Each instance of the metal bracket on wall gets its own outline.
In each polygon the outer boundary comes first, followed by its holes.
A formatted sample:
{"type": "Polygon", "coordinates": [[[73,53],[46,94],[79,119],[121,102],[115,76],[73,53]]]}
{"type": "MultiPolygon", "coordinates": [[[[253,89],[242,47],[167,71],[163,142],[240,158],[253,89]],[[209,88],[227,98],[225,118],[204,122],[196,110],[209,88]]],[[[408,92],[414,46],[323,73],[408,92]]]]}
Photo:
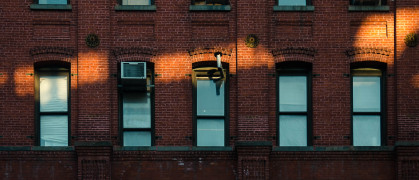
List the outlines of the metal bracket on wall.
{"type": "Polygon", "coordinates": [[[26,73],[26,75],[31,76],[35,75],[32,73],[26,73]]]}
{"type": "Polygon", "coordinates": [[[185,136],[185,139],[189,140],[193,140],[193,137],[191,136],[185,136]]]}
{"type": "Polygon", "coordinates": [[[320,74],[313,74],[312,77],[320,77],[320,74]]]}
{"type": "Polygon", "coordinates": [[[0,73],[0,76],[4,75],[2,74],[4,73],[0,73]]]}
{"type": "Polygon", "coordinates": [[[343,74],[343,77],[350,77],[350,74],[343,74]]]}
{"type": "Polygon", "coordinates": [[[230,136],[230,140],[236,140],[237,138],[237,136],[230,136]]]}
{"type": "Polygon", "coordinates": [[[343,138],[348,140],[352,138],[349,136],[343,136],[343,138]]]}
{"type": "Polygon", "coordinates": [[[157,140],[162,139],[162,136],[155,136],[156,141],[157,140]]]}
{"type": "Polygon", "coordinates": [[[269,76],[275,77],[277,75],[275,74],[266,74],[269,76]]]}
{"type": "Polygon", "coordinates": [[[391,77],[395,77],[395,74],[389,74],[386,76],[391,77]]]}
{"type": "Polygon", "coordinates": [[[71,73],[71,76],[77,76],[79,74],[71,73]]]}
{"type": "Polygon", "coordinates": [[[30,139],[34,139],[35,138],[32,134],[31,136],[25,136],[30,139]]]}
{"type": "Polygon", "coordinates": [[[117,77],[117,74],[111,74],[111,77],[117,77]]]}
{"type": "Polygon", "coordinates": [[[155,77],[162,77],[162,74],[155,74],[155,77]]]}
{"type": "Polygon", "coordinates": [[[230,77],[237,77],[237,75],[235,74],[229,74],[230,77]]]}
{"type": "Polygon", "coordinates": [[[71,139],[78,139],[78,136],[71,136],[71,139]]]}
{"type": "Polygon", "coordinates": [[[191,74],[185,74],[185,76],[190,77],[193,75],[191,74]]]}

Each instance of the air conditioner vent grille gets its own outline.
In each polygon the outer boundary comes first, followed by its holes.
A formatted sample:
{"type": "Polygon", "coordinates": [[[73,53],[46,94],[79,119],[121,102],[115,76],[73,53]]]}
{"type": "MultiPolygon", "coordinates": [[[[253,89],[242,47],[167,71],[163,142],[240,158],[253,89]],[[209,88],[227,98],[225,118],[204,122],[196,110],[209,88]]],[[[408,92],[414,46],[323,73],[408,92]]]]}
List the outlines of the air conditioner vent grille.
{"type": "Polygon", "coordinates": [[[121,78],[124,79],[146,79],[146,63],[142,62],[122,62],[121,74],[121,78]]]}

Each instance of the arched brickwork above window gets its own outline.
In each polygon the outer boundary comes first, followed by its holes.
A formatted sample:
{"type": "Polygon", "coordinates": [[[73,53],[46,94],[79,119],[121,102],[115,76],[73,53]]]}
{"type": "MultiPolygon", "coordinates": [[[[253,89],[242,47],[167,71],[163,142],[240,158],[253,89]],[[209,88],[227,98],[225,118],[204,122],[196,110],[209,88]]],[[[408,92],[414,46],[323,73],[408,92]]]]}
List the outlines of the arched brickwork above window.
{"type": "Polygon", "coordinates": [[[116,61],[120,62],[123,61],[146,61],[155,63],[154,62],[154,58],[151,58],[157,55],[157,51],[155,48],[145,47],[131,47],[129,48],[117,48],[113,50],[112,49],[112,54],[116,57],[116,61]]]}
{"type": "Polygon", "coordinates": [[[230,49],[219,47],[214,47],[210,48],[208,47],[206,48],[197,48],[189,50],[188,52],[191,58],[192,62],[192,63],[204,61],[216,61],[216,57],[213,55],[217,52],[220,52],[222,55],[221,61],[227,63],[229,63],[232,57],[232,49],[230,49]]]}
{"type": "Polygon", "coordinates": [[[277,63],[289,61],[301,61],[306,62],[313,63],[315,54],[316,54],[316,50],[314,48],[296,47],[285,47],[287,48],[275,49],[271,51],[271,52],[274,57],[275,64],[276,63],[277,63]]]}
{"type": "Polygon", "coordinates": [[[37,62],[46,61],[60,61],[71,62],[71,60],[74,54],[74,50],[69,48],[63,47],[49,47],[44,46],[40,47],[36,47],[30,50],[30,54],[33,58],[35,63],[37,62]]]}
{"type": "Polygon", "coordinates": [[[346,55],[349,59],[351,63],[355,62],[366,61],[376,61],[380,62],[387,63],[393,59],[390,56],[392,51],[390,49],[386,48],[363,47],[362,47],[357,47],[359,48],[354,48],[346,50],[345,53],[346,55]]]}

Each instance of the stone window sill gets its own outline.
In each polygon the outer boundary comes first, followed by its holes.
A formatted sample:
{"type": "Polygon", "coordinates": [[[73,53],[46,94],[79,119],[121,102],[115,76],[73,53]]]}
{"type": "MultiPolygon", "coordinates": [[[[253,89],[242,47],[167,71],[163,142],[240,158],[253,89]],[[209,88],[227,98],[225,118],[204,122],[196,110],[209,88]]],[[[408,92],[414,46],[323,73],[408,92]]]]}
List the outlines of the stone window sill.
{"type": "Polygon", "coordinates": [[[30,7],[30,9],[35,10],[72,10],[72,6],[68,4],[31,4],[30,7]]]}
{"type": "Polygon", "coordinates": [[[190,5],[189,7],[189,11],[231,11],[231,6],[229,5],[190,5]]]}
{"type": "Polygon", "coordinates": [[[351,11],[388,11],[390,10],[389,6],[356,6],[350,5],[352,6],[349,6],[348,10],[351,11]]]}
{"type": "Polygon", "coordinates": [[[156,11],[156,5],[116,5],[115,8],[116,11],[156,11]]]}
{"type": "Polygon", "coordinates": [[[315,9],[315,7],[313,6],[274,6],[273,9],[275,11],[314,11],[315,9]]]}

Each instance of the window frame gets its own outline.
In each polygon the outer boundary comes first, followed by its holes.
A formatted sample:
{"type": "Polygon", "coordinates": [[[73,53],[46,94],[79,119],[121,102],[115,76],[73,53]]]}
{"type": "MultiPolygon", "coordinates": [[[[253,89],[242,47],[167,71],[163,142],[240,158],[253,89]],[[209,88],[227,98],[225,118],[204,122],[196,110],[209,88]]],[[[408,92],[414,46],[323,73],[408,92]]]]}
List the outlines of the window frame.
{"type": "MultiPolygon", "coordinates": [[[[67,121],[68,131],[67,136],[67,145],[68,147],[71,143],[71,80],[70,71],[68,68],[52,67],[44,67],[40,68],[36,68],[35,71],[35,97],[34,95],[35,101],[35,133],[36,131],[35,138],[36,142],[35,145],[37,146],[41,146],[41,116],[44,115],[67,115],[68,120],[67,121]],[[40,112],[40,76],[42,76],[43,75],[52,75],[54,76],[63,75],[67,76],[67,112],[40,112]]],[[[47,147],[55,147],[53,146],[44,146],[47,147]]]]}
{"type": "Polygon", "coordinates": [[[197,113],[197,75],[196,70],[215,69],[217,68],[216,63],[216,62],[209,61],[208,63],[207,61],[207,66],[203,66],[193,67],[192,72],[193,72],[192,77],[192,94],[193,102],[192,107],[193,119],[192,123],[193,129],[193,135],[192,139],[193,143],[193,146],[204,147],[225,147],[229,146],[230,133],[229,128],[230,130],[229,123],[230,125],[229,118],[229,77],[228,64],[222,62],[222,66],[226,69],[223,69],[224,75],[224,86],[225,84],[224,91],[224,116],[198,116],[197,113]],[[197,123],[198,119],[224,119],[224,145],[222,146],[198,146],[197,127],[197,123]]]}
{"type": "MultiPolygon", "coordinates": [[[[386,85],[387,77],[386,79],[387,69],[387,64],[380,62],[376,62],[368,61],[366,62],[359,62],[351,64],[350,83],[351,108],[351,134],[350,132],[351,138],[351,145],[355,146],[354,145],[354,116],[359,115],[380,115],[380,145],[376,147],[383,146],[387,146],[387,115],[386,104],[387,104],[386,100],[387,94],[386,89],[386,85]],[[353,85],[353,80],[354,74],[352,71],[357,69],[361,69],[363,68],[369,68],[376,69],[381,71],[380,86],[380,112],[354,112],[354,108],[353,85]]],[[[359,146],[362,147],[369,147],[367,146],[359,146]]]]}
{"type": "Polygon", "coordinates": [[[150,0],[150,4],[148,5],[129,5],[123,4],[123,0],[118,0],[118,4],[122,6],[146,6],[155,5],[155,0],[150,0]]]}
{"type": "MultiPolygon", "coordinates": [[[[120,145],[124,147],[124,132],[128,131],[129,132],[150,132],[151,134],[151,142],[150,146],[133,146],[136,147],[150,147],[155,145],[155,92],[154,85],[155,81],[154,68],[154,63],[146,62],[147,73],[146,77],[150,77],[150,86],[146,87],[146,90],[139,90],[131,89],[132,85],[130,86],[123,86],[121,80],[121,63],[118,63],[118,107],[119,129],[120,145]],[[150,128],[124,128],[123,123],[123,101],[124,93],[141,92],[147,93],[147,88],[150,88],[150,123],[150,128]],[[149,74],[150,71],[150,76],[149,74]]],[[[143,62],[141,61],[132,61],[135,62],[143,62]]]]}
{"type": "MultiPolygon", "coordinates": [[[[216,6],[215,3],[217,1],[224,1],[224,3],[220,3],[220,5],[230,5],[230,1],[228,0],[205,0],[205,4],[202,5],[205,6],[216,6]],[[211,3],[207,3],[207,1],[212,1],[212,5],[211,3]]],[[[191,5],[197,5],[195,2],[195,0],[191,0],[191,5]]]]}
{"type": "Polygon", "coordinates": [[[284,147],[305,147],[313,145],[313,132],[312,97],[312,64],[305,62],[283,62],[276,64],[276,86],[275,90],[276,102],[276,133],[277,141],[276,139],[277,146],[284,147]],[[306,112],[302,112],[298,111],[294,112],[282,112],[280,111],[279,82],[279,76],[306,76],[307,80],[307,108],[306,112]],[[279,119],[281,115],[306,115],[307,119],[307,142],[306,146],[280,146],[280,121],[279,119]]]}
{"type": "Polygon", "coordinates": [[[39,0],[34,0],[34,4],[45,5],[70,5],[70,1],[72,0],[66,0],[67,2],[67,4],[39,4],[39,0]]]}
{"type": "MultiPolygon", "coordinates": [[[[358,1],[356,0],[349,0],[349,5],[352,6],[386,6],[388,5],[387,0],[377,0],[375,1],[379,1],[379,5],[369,5],[359,4],[355,4],[355,1],[358,1]]],[[[358,0],[359,1],[365,1],[363,0],[358,0]]]]}
{"type": "MultiPolygon", "coordinates": [[[[300,5],[279,5],[279,1],[282,1],[280,0],[275,0],[275,6],[302,6],[300,5]]],[[[306,0],[306,5],[304,6],[312,6],[313,4],[312,5],[312,0],[306,0]]]]}

